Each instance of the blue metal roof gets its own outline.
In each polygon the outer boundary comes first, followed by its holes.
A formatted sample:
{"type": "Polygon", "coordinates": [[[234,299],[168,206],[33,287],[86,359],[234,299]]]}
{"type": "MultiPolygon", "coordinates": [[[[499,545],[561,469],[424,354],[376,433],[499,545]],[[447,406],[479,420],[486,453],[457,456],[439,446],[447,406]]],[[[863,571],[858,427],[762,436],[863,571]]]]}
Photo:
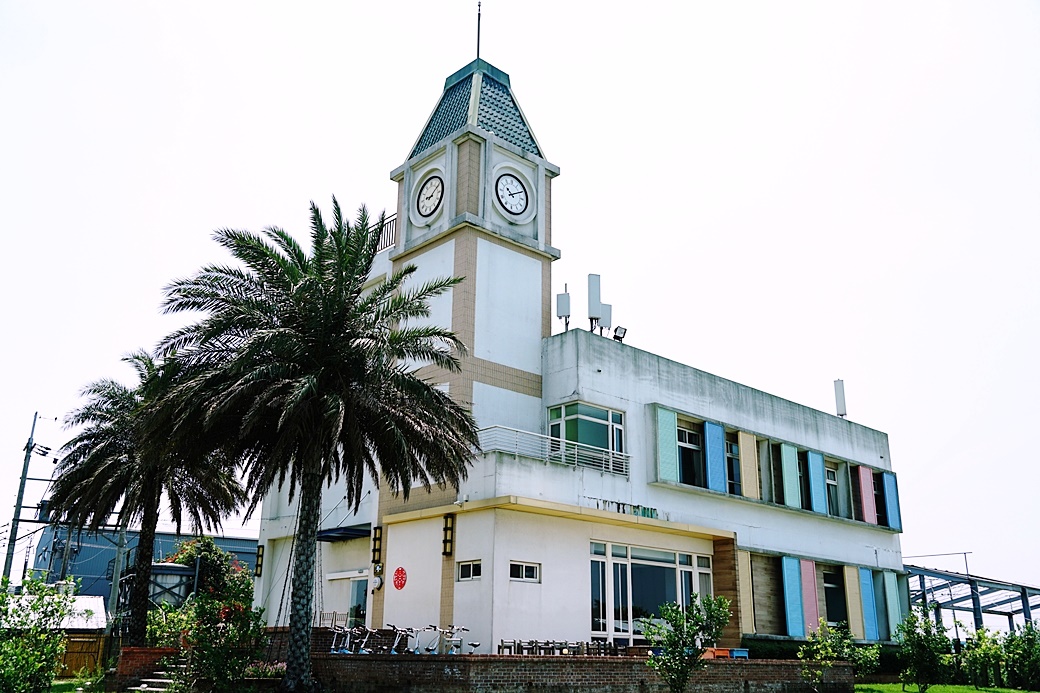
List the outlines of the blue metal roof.
{"type": "Polygon", "coordinates": [[[541,152],[527,123],[512,94],[508,74],[482,60],[478,59],[446,78],[442,96],[411,153],[409,158],[416,156],[468,123],[473,123],[525,151],[541,156],[541,152]],[[476,106],[476,113],[471,113],[473,74],[481,74],[481,84],[476,106]]]}

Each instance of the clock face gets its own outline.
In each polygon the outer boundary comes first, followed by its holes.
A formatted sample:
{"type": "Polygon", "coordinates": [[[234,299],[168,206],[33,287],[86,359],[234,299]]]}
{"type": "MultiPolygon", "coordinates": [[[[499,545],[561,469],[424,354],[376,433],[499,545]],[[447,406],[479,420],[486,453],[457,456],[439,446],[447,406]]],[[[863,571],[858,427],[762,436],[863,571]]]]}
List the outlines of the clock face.
{"type": "Polygon", "coordinates": [[[496,191],[498,200],[503,208],[509,213],[515,215],[523,214],[528,206],[528,193],[522,181],[516,176],[506,172],[497,178],[496,191]]]}
{"type": "Polygon", "coordinates": [[[444,188],[443,181],[439,176],[434,175],[427,179],[420,188],[417,196],[416,205],[417,210],[422,217],[429,217],[438,209],[443,197],[444,188]]]}

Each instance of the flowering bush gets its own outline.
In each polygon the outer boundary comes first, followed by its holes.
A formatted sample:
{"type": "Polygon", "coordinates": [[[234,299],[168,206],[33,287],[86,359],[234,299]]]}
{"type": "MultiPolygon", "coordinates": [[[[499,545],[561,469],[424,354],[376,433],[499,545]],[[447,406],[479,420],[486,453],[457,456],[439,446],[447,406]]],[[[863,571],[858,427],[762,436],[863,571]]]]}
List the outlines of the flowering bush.
{"type": "Polygon", "coordinates": [[[280,678],[284,676],[286,668],[286,662],[269,663],[262,661],[257,661],[249,664],[244,671],[245,678],[256,678],[267,679],[280,678]]]}
{"type": "Polygon", "coordinates": [[[266,639],[263,610],[251,606],[253,591],[252,580],[246,568],[206,536],[181,543],[167,561],[185,565],[198,565],[198,577],[193,594],[178,608],[164,606],[149,613],[149,642],[154,645],[179,647],[187,661],[187,680],[210,679],[215,690],[233,690],[233,683],[247,676],[246,670],[260,658],[266,639]]]}

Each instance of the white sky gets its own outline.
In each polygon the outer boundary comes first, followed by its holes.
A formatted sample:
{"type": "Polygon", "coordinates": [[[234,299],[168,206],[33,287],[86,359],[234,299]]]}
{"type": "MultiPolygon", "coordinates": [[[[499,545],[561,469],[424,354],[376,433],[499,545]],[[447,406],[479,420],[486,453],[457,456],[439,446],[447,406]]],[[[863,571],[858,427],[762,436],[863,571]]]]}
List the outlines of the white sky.
{"type": "MultiPolygon", "coordinates": [[[[1037,516],[1040,467],[1029,452],[1037,414],[1040,181],[1040,5],[1034,2],[634,2],[484,1],[482,57],[504,70],[548,158],[563,169],[553,188],[553,243],[564,255],[554,266],[554,293],[570,283],[577,327],[584,324],[585,276],[598,271],[616,322],[629,328],[627,343],[824,411],[833,411],[833,379],[845,379],[850,420],[888,432],[901,491],[905,555],[968,551],[971,572],[1040,586],[1037,516]]],[[[6,268],[0,276],[5,337],[0,371],[0,524],[8,523],[33,411],[42,412],[36,442],[58,448],[68,436],[53,420],[77,406],[80,387],[101,377],[133,382],[121,355],[153,344],[180,322],[157,311],[165,283],[224,257],[209,235],[214,228],[282,226],[306,240],[308,201],[394,210],[396,191],[387,174],[404,160],[450,74],[474,58],[475,2],[272,3],[8,2],[0,4],[0,214],[6,268]]],[[[963,571],[963,556],[907,561],[963,571]]],[[[43,484],[30,482],[26,502],[38,502],[43,484]]],[[[30,475],[49,476],[51,464],[37,460],[30,475]]]]}

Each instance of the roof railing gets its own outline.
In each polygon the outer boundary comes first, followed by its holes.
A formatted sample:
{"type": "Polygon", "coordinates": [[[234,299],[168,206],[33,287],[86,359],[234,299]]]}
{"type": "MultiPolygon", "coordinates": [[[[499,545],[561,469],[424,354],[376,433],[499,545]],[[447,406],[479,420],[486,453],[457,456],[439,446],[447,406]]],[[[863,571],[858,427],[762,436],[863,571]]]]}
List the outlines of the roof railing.
{"type": "Polygon", "coordinates": [[[492,426],[479,430],[479,439],[483,452],[499,452],[541,461],[571,466],[595,469],[604,472],[628,477],[630,455],[580,443],[576,443],[503,426],[492,426]]]}

